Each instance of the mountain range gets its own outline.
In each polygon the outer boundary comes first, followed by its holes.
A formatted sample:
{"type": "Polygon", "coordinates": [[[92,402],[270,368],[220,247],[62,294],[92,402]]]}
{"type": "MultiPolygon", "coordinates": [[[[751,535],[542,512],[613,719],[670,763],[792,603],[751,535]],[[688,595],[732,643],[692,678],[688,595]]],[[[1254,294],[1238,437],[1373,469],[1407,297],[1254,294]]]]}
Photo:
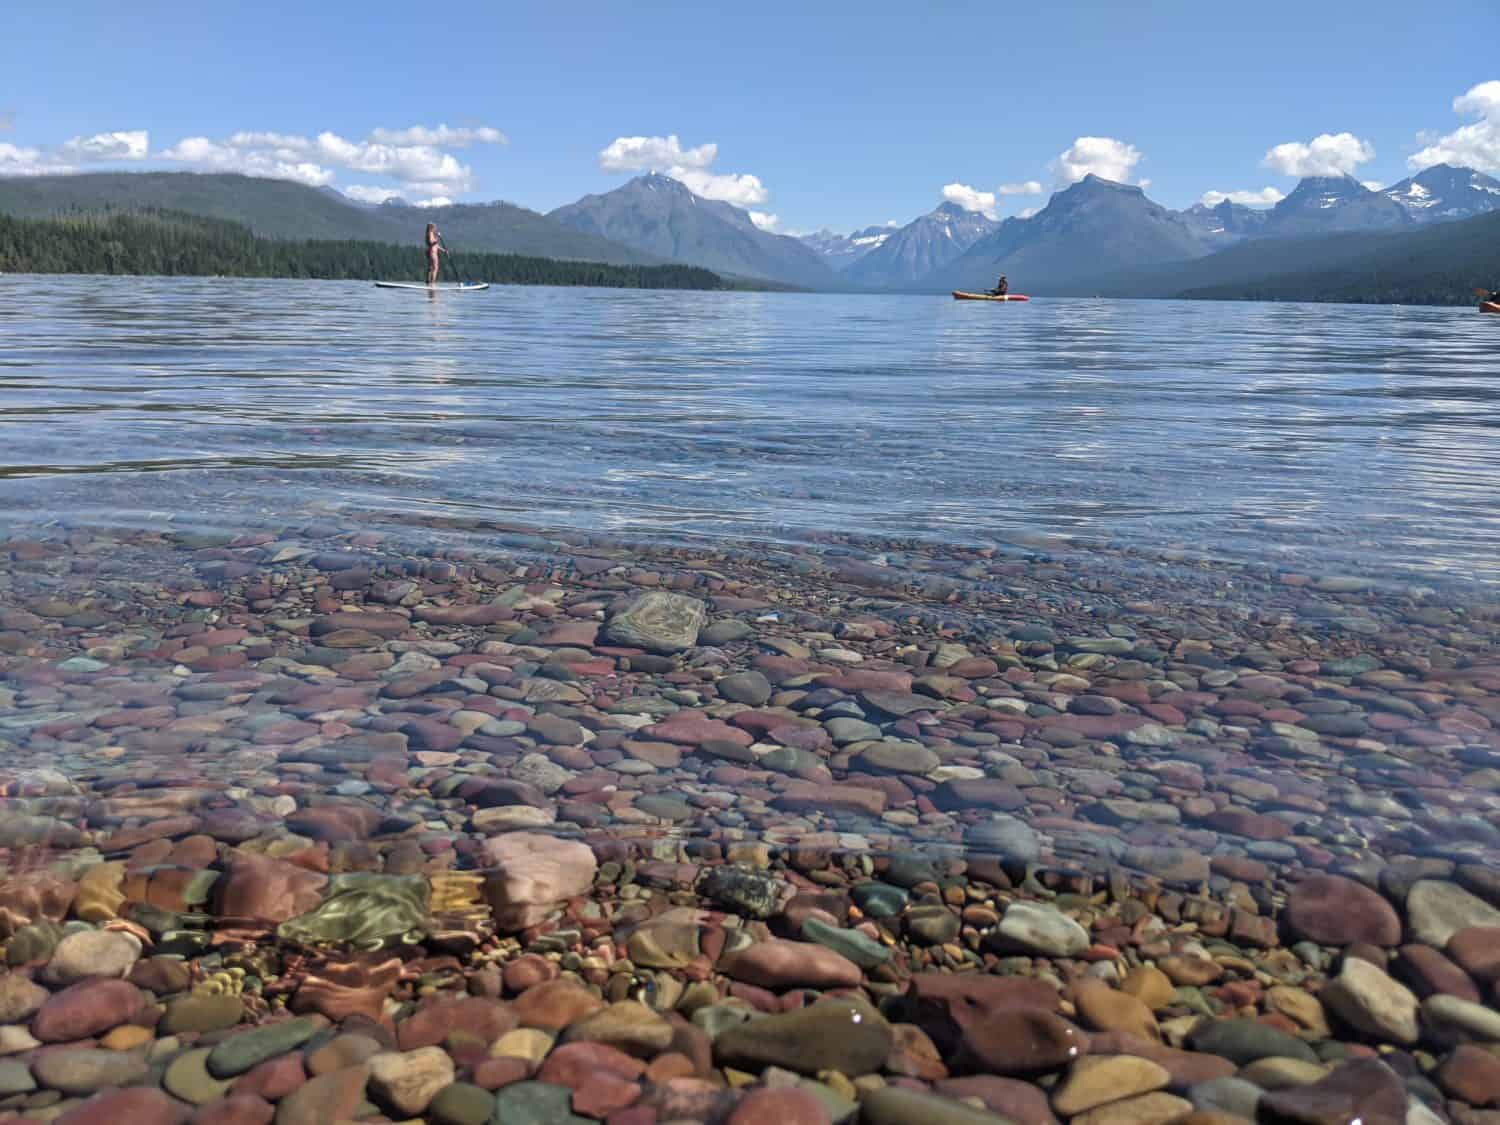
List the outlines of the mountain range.
{"type": "Polygon", "coordinates": [[[589,196],[550,212],[547,218],[571,229],[642,251],[661,259],[691,263],[719,272],[816,288],[830,288],[837,282],[833,271],[816,252],[797,239],[760,229],[747,211],[727,203],[700,198],[679,180],[653,173],[635,178],[611,192],[589,196]]]}
{"type": "Polygon", "coordinates": [[[1222,286],[1257,287],[1309,271],[1346,269],[1363,256],[1411,242],[1413,262],[1427,252],[1423,232],[1500,212],[1500,181],[1474,170],[1439,164],[1380,191],[1347,176],[1308,177],[1272,208],[1261,210],[1228,201],[1173,211],[1151,200],[1142,188],[1089,176],[1058,191],[1037,213],[997,222],[948,202],[903,226],[871,225],[846,235],[825,231],[797,238],[767,230],[744,208],[702,198],[676,179],[652,173],[544,214],[506,203],[464,204],[435,208],[356,203],[333,190],[233,174],[160,172],[0,178],[0,213],[30,218],[88,211],[163,209],[235,221],[268,238],[358,240],[418,245],[422,223],[436,221],[453,248],[632,266],[684,262],[734,277],[802,288],[926,292],[988,287],[1004,272],[1015,290],[1044,296],[1109,293],[1164,297],[1222,286]]]}

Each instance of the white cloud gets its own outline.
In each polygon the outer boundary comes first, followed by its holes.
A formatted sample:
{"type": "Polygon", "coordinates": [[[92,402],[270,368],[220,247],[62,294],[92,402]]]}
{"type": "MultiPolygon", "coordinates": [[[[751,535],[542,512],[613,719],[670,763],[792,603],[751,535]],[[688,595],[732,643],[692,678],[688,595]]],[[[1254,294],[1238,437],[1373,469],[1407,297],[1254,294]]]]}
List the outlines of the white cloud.
{"type": "Polygon", "coordinates": [[[965,184],[954,182],[944,186],[942,190],[943,198],[970,212],[977,212],[992,220],[998,217],[996,206],[997,199],[994,192],[981,191],[965,184]]]}
{"type": "Polygon", "coordinates": [[[1232,203],[1253,206],[1273,205],[1285,197],[1284,193],[1273,187],[1267,186],[1258,191],[1244,190],[1225,192],[1214,190],[1206,191],[1200,199],[1201,203],[1211,208],[1227,200],[1232,203]]]}
{"type": "Polygon", "coordinates": [[[603,171],[644,171],[674,168],[703,170],[711,166],[717,157],[717,143],[708,143],[684,151],[676,134],[663,137],[650,137],[638,136],[617,138],[599,154],[599,164],[603,171]]]}
{"type": "Polygon", "coordinates": [[[147,158],[149,147],[149,135],[147,130],[105,132],[86,137],[74,137],[63,143],[60,150],[69,158],[85,161],[104,161],[141,160],[147,158]]]}
{"type": "Polygon", "coordinates": [[[215,142],[206,137],[186,137],[176,145],[158,154],[164,159],[222,172],[237,172],[257,177],[289,180],[311,186],[323,186],[331,184],[336,176],[333,171],[312,161],[301,161],[274,152],[242,148],[232,144],[215,142]]]}
{"type": "Polygon", "coordinates": [[[445,124],[440,124],[434,128],[415,126],[398,130],[379,128],[372,130],[369,138],[376,142],[393,145],[419,145],[464,148],[478,143],[495,144],[507,144],[508,140],[500,130],[489,127],[470,127],[451,128],[445,124]]]}
{"type": "Polygon", "coordinates": [[[748,212],[752,221],[757,228],[764,231],[779,233],[778,229],[781,221],[778,215],[753,210],[748,212]]]}
{"type": "Polygon", "coordinates": [[[402,193],[431,196],[456,194],[473,190],[473,171],[452,155],[431,144],[394,144],[371,140],[353,141],[327,130],[313,138],[273,132],[239,131],[219,142],[205,137],[188,137],[161,155],[167,159],[214,169],[291,180],[318,186],[333,182],[335,168],[391,178],[400,184],[402,193]]]}
{"type": "Polygon", "coordinates": [[[1368,191],[1376,192],[1382,190],[1384,186],[1381,181],[1375,180],[1365,180],[1360,182],[1368,191]]]}
{"type": "Polygon", "coordinates": [[[666,175],[681,182],[697,195],[705,199],[725,201],[740,207],[748,207],[767,202],[770,194],[758,177],[748,174],[718,174],[695,169],[675,166],[666,170],[666,175]]]}
{"type": "Polygon", "coordinates": [[[415,202],[414,206],[421,208],[435,208],[452,206],[454,201],[446,196],[436,196],[431,198],[419,200],[415,202]]]}
{"type": "Polygon", "coordinates": [[[1431,141],[1407,159],[1408,166],[1415,171],[1439,163],[1468,167],[1491,173],[1500,173],[1500,79],[1479,83],[1453,101],[1453,109],[1457,114],[1478,117],[1477,121],[1431,141]]]}
{"type": "Polygon", "coordinates": [[[401,191],[394,189],[370,185],[349,185],[340,189],[344,195],[363,203],[374,204],[380,204],[393,199],[402,199],[401,191]]]}
{"type": "Polygon", "coordinates": [[[66,173],[76,169],[33,147],[22,147],[0,141],[0,176],[27,176],[66,173]]]}
{"type": "Polygon", "coordinates": [[[710,142],[685,150],[676,134],[663,137],[618,137],[599,153],[599,167],[605,171],[653,171],[660,172],[684,184],[695,194],[703,198],[722,201],[746,208],[765,203],[769,198],[769,192],[759,177],[749,174],[720,173],[710,170],[718,154],[718,144],[710,142]]]}
{"type": "Polygon", "coordinates": [[[1040,182],[1034,180],[1024,182],[999,185],[996,189],[997,196],[1040,195],[1044,191],[1043,186],[1040,182]]]}
{"type": "Polygon", "coordinates": [[[1306,143],[1290,142],[1278,145],[1268,151],[1262,161],[1263,166],[1288,176],[1304,177],[1313,176],[1335,176],[1352,174],[1358,166],[1375,158],[1374,146],[1348,132],[1336,134],[1323,134],[1306,143]]]}
{"type": "Polygon", "coordinates": [[[1134,167],[1143,159],[1143,154],[1131,144],[1107,137],[1082,136],[1075,139],[1072,145],[1048,165],[1055,175],[1057,186],[1064,187],[1092,174],[1106,180],[1127,184],[1134,167]]]}

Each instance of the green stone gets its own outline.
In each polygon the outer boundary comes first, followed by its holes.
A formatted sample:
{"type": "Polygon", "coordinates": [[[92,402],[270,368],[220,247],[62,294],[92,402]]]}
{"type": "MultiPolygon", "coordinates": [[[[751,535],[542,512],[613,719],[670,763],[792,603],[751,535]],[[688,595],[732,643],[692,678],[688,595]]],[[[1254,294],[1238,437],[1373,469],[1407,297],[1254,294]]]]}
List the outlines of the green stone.
{"type": "Polygon", "coordinates": [[[494,1095],[480,1087],[465,1082],[456,1082],[442,1090],[427,1107],[426,1116],[435,1125],[485,1125],[493,1113],[496,1099],[494,1095]]]}
{"type": "Polygon", "coordinates": [[[861,1122],[870,1125],[906,1125],[919,1121],[925,1125],[1007,1125],[1008,1119],[968,1104],[934,1094],[893,1086],[887,1086],[867,1093],[861,1100],[861,1122]]]}
{"type": "Polygon", "coordinates": [[[927,903],[912,907],[905,916],[904,923],[908,933],[917,940],[929,945],[940,945],[955,940],[961,930],[961,920],[956,913],[939,903],[927,903]]]}
{"type": "Polygon", "coordinates": [[[773,1065],[811,1076],[830,1069],[852,1076],[874,1073],[884,1064],[894,1038],[890,1025],[865,1001],[839,998],[791,1012],[756,1018],[722,1032],[714,1042],[715,1063],[755,1073],[773,1065]]]}
{"type": "Polygon", "coordinates": [[[871,917],[880,918],[896,916],[904,909],[909,899],[907,891],[902,888],[879,882],[867,882],[855,886],[852,891],[854,901],[861,911],[871,917]]]}
{"type": "Polygon", "coordinates": [[[34,961],[48,961],[63,935],[62,928],[55,923],[44,920],[21,927],[5,944],[6,961],[12,966],[21,965],[34,961]]]}
{"type": "Polygon", "coordinates": [[[318,1025],[308,1018],[297,1018],[289,1020],[265,1024],[252,1030],[231,1036],[214,1047],[207,1061],[207,1070],[215,1078],[229,1078],[243,1073],[266,1061],[301,1047],[318,1033],[318,1025]]]}
{"type": "Polygon", "coordinates": [[[811,917],[804,921],[801,931],[803,937],[837,952],[863,969],[874,968],[890,960],[892,952],[888,947],[856,930],[841,929],[811,917]]]}
{"type": "Polygon", "coordinates": [[[234,1079],[216,1079],[208,1072],[206,1064],[212,1049],[207,1047],[190,1050],[180,1055],[167,1066],[162,1082],[166,1089],[177,1098],[195,1105],[200,1105],[224,1096],[232,1085],[234,1079]]]}
{"type": "Polygon", "coordinates": [[[759,767],[785,773],[795,773],[815,768],[822,763],[817,755],[803,749],[783,747],[761,756],[756,763],[759,767]]]}
{"type": "Polygon", "coordinates": [[[175,1035],[189,1032],[204,1033],[222,1030],[235,1026],[243,1016],[243,1004],[239,996],[225,995],[191,994],[169,1001],[160,1026],[165,1033],[175,1035]]]}
{"type": "Polygon", "coordinates": [[[683,799],[664,795],[655,794],[639,797],[633,805],[638,810],[660,819],[674,822],[689,819],[692,815],[692,807],[683,799]]]}
{"type": "Polygon", "coordinates": [[[1293,1036],[1269,1026],[1245,1019],[1235,1019],[1209,1022],[1199,1026],[1189,1035],[1188,1042],[1193,1050],[1218,1055],[1242,1066],[1265,1057],[1287,1057],[1316,1063],[1319,1058],[1309,1044],[1293,1036]]]}
{"type": "Polygon", "coordinates": [[[566,1087],[535,1081],[524,1081],[504,1087],[496,1096],[492,1115],[490,1119],[491,1125],[592,1125],[589,1119],[571,1113],[572,1090],[566,1087]]]}

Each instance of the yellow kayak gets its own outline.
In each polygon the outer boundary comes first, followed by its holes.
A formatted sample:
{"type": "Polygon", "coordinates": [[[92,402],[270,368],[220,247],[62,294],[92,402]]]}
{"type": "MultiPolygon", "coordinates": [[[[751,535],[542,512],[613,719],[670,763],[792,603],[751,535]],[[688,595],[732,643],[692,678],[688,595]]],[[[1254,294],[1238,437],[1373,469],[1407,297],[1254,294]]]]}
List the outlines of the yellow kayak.
{"type": "Polygon", "coordinates": [[[1028,301],[1030,296],[1019,294],[1013,294],[999,295],[958,291],[953,291],[952,295],[955,299],[964,300],[975,300],[1001,302],[1012,301],[1028,301]]]}

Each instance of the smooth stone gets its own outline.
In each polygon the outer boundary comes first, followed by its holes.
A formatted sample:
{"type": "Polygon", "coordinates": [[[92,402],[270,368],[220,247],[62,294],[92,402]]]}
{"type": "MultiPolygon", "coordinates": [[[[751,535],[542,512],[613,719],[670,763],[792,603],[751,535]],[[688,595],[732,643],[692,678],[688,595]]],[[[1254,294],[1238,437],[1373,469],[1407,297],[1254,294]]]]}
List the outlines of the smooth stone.
{"type": "Polygon", "coordinates": [[[1156,1040],[1160,1038],[1157,1022],[1150,1008],[1141,1000],[1124,992],[1113,988],[1102,980],[1086,977],[1074,982],[1072,996],[1080,1021],[1091,1030],[1126,1032],[1148,1040],[1156,1040]]]}
{"type": "Polygon", "coordinates": [[[1051,906],[1027,901],[1014,901],[1007,908],[999,924],[997,935],[1005,944],[1030,953],[1064,957],[1078,956],[1089,948],[1090,942],[1087,931],[1075,921],[1051,906]]]}
{"type": "Polygon", "coordinates": [[[494,1111],[495,1095],[480,1087],[466,1082],[456,1082],[439,1092],[427,1108],[427,1116],[433,1125],[486,1125],[494,1111]]]}
{"type": "Polygon", "coordinates": [[[855,903],[864,914],[874,918],[895,917],[906,907],[910,896],[905,889],[885,883],[870,882],[857,884],[852,890],[851,894],[855,903]]]}
{"type": "Polygon", "coordinates": [[[485,896],[493,912],[496,926],[505,932],[514,932],[534,926],[543,920],[566,899],[586,893],[592,886],[598,867],[593,850],[581,842],[561,839],[537,833],[515,832],[488,839],[484,845],[485,857],[493,867],[486,873],[485,896]]]}
{"type": "Polygon", "coordinates": [[[288,1020],[269,1022],[253,1029],[230,1036],[214,1046],[207,1061],[207,1070],[215,1078],[229,1078],[242,1074],[271,1059],[297,1049],[314,1037],[321,1025],[312,1019],[301,1017],[288,1020]]]}
{"type": "Polygon", "coordinates": [[[969,1022],[962,1029],[963,1042],[966,1049],[987,1071],[1004,1076],[1037,1074],[1059,1069],[1088,1054],[1088,1040],[1085,1034],[1061,1016],[1040,1008],[1016,1007],[998,1009],[969,1022]]]}
{"type": "Polygon", "coordinates": [[[191,1032],[204,1033],[222,1030],[235,1026],[243,1016],[244,1008],[241,998],[231,995],[193,994],[169,1000],[160,1025],[162,1032],[173,1035],[191,1032]]]}
{"type": "Polygon", "coordinates": [[[36,1013],[50,996],[50,992],[27,977],[13,973],[0,976],[0,1024],[15,1023],[27,1020],[36,1013]]]}
{"type": "Polygon", "coordinates": [[[324,1125],[352,1118],[364,1100],[367,1075],[366,1067],[362,1065],[349,1067],[312,1078],[281,1100],[277,1108],[275,1125],[324,1125]]]}
{"type": "Polygon", "coordinates": [[[1042,854],[1040,841],[1034,829],[1023,820],[1003,813],[995,813],[986,820],[977,822],[965,829],[964,838],[966,845],[974,851],[995,855],[1021,863],[1037,862],[1042,854]]]}
{"type": "Polygon", "coordinates": [[[137,1055],[94,1048],[65,1048],[39,1054],[32,1062],[33,1075],[45,1086],[63,1093],[76,1095],[91,1094],[107,1087],[120,1087],[140,1082],[149,1073],[145,1059],[137,1055]]]}
{"type": "Polygon", "coordinates": [[[53,994],[36,1013],[31,1022],[31,1032],[42,1042],[65,1042],[88,1038],[130,1021],[140,1013],[147,1004],[147,995],[123,980],[92,978],[81,981],[53,994]]]}
{"type": "Polygon", "coordinates": [[[440,1091],[453,1083],[455,1075],[454,1061],[441,1047],[431,1046],[405,1052],[382,1052],[368,1059],[370,1093],[377,1102],[402,1117],[421,1115],[440,1091]]]}
{"type": "Polygon", "coordinates": [[[772,686],[764,675],[758,671],[751,670],[732,674],[719,679],[715,686],[720,696],[731,701],[757,707],[764,705],[770,698],[773,692],[772,686]]]}
{"type": "Polygon", "coordinates": [[[169,1063],[163,1076],[162,1083],[169,1092],[180,1099],[195,1105],[200,1105],[225,1096],[233,1083],[233,1079],[216,1079],[208,1073],[206,1064],[212,1048],[205,1047],[190,1050],[178,1056],[169,1063]]]}
{"type": "Polygon", "coordinates": [[[1157,1125],[1180,1118],[1194,1110],[1192,1103],[1180,1097],[1160,1091],[1124,1099],[1095,1108],[1072,1118],[1069,1125],[1157,1125]]]}
{"type": "Polygon", "coordinates": [[[1317,875],[1299,882],[1290,892],[1283,919],[1294,938],[1335,946],[1342,946],[1364,941],[1382,947],[1393,947],[1401,941],[1401,921],[1395,910],[1383,896],[1354,880],[1332,875],[1317,875]]]}
{"type": "Polygon", "coordinates": [[[1293,1058],[1316,1063],[1319,1057],[1306,1042],[1275,1028],[1251,1020],[1239,1019],[1225,1020],[1207,1019],[1194,1028],[1186,1040],[1192,1050],[1220,1056],[1240,1065],[1245,1065],[1261,1058],[1276,1056],[1293,1058]]]}
{"type": "Polygon", "coordinates": [[[504,1086],[496,1095],[491,1125],[591,1125],[590,1119],[576,1115],[571,1111],[572,1091],[566,1087],[533,1081],[523,1081],[504,1086]]]}
{"type": "Polygon", "coordinates": [[[725,1120],[724,1125],[831,1125],[832,1117],[822,1101],[810,1091],[788,1087],[755,1087],[743,1097],[725,1120]]]}
{"type": "Polygon", "coordinates": [[[782,991],[795,987],[827,988],[858,987],[862,979],[859,966],[833,949],[814,943],[769,939],[724,956],[719,963],[720,970],[732,978],[775,991],[782,991]]]}
{"type": "Polygon", "coordinates": [[[28,1093],[36,1089],[36,1083],[27,1064],[19,1060],[7,1058],[0,1058],[0,1099],[11,1095],[28,1093]]]}
{"type": "Polygon", "coordinates": [[[838,928],[811,916],[802,923],[801,936],[834,951],[863,969],[871,969],[889,961],[893,955],[891,949],[860,931],[838,928]]]}
{"type": "Polygon", "coordinates": [[[1448,1041],[1474,1040],[1487,1043],[1500,1043],[1500,1012],[1486,1006],[1452,996],[1434,995],[1421,1002],[1421,1011],[1424,1021],[1438,1039],[1448,1041]]]}
{"type": "Polygon", "coordinates": [[[1081,1058],[1074,1062],[1052,1095],[1052,1107],[1058,1114],[1070,1117],[1112,1102],[1161,1089],[1168,1085],[1171,1076],[1164,1068],[1151,1061],[1126,1055],[1081,1058]]]}
{"type": "Polygon", "coordinates": [[[1442,950],[1454,934],[1469,927],[1482,926],[1489,927],[1500,926],[1500,911],[1456,884],[1438,880],[1424,879],[1416,882],[1407,894],[1405,905],[1411,940],[1442,950]]]}
{"type": "Polygon", "coordinates": [[[940,1095],[901,1087],[888,1085],[864,1094],[860,1101],[860,1125],[1010,1125],[1007,1118],[940,1095]]]}
{"type": "Polygon", "coordinates": [[[49,983],[65,986],[87,978],[124,978],[141,955],[141,943],[132,934],[103,930],[69,933],[57,945],[42,975],[49,983]]]}
{"type": "Polygon", "coordinates": [[[713,1043],[713,1055],[718,1064],[758,1072],[766,1066],[777,1066],[811,1076],[828,1069],[852,1076],[874,1073],[882,1066],[893,1044],[893,1032],[883,1017],[864,1000],[837,998],[787,1013],[755,1018],[722,1031],[713,1043]]]}
{"type": "Polygon", "coordinates": [[[122,1121],[134,1125],[184,1125],[191,1113],[190,1108],[171,1098],[160,1090],[147,1087],[135,1087],[106,1091],[68,1109],[51,1119],[52,1125],[119,1125],[122,1121]]]}
{"type": "Polygon", "coordinates": [[[1346,1062],[1320,1081],[1308,1085],[1285,1088],[1267,1093],[1260,1102],[1261,1119],[1284,1125],[1345,1125],[1358,1121],[1372,1125],[1377,1122],[1403,1123],[1407,1120],[1407,1094],[1401,1078],[1381,1061],[1367,1058],[1346,1062]]]}
{"type": "Polygon", "coordinates": [[[1415,994],[1381,970],[1358,957],[1346,956],[1338,976],[1321,990],[1318,997],[1323,1006],[1359,1032],[1382,1041],[1410,1045],[1415,1044],[1419,1037],[1418,1014],[1419,1002],[1415,994]]]}
{"type": "Polygon", "coordinates": [[[1258,1104],[1266,1091],[1254,1083],[1237,1077],[1229,1076],[1195,1084],[1187,1090],[1187,1096],[1197,1110],[1219,1112],[1254,1120],[1258,1104]]]}
{"type": "Polygon", "coordinates": [[[669,1048],[673,1040],[674,1028],[662,1016],[644,1004],[634,1001],[621,1001],[604,1008],[568,1027],[563,1037],[568,1042],[584,1041],[601,1043],[615,1047],[629,1054],[648,1058],[669,1048]]]}

